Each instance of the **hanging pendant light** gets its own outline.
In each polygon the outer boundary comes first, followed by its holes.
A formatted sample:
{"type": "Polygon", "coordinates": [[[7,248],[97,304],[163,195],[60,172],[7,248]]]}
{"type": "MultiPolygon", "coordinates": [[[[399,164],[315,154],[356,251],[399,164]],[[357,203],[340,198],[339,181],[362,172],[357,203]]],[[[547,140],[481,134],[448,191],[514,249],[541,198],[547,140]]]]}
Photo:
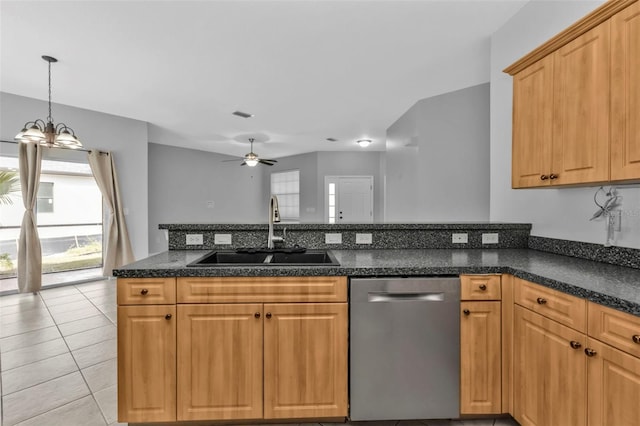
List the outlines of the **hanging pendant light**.
{"type": "Polygon", "coordinates": [[[64,123],[54,124],[51,111],[52,110],[51,103],[51,64],[57,62],[56,58],[46,55],[41,57],[48,63],[48,114],[46,123],[40,119],[26,123],[21,131],[15,136],[15,140],[26,143],[31,142],[37,143],[44,146],[51,147],[77,149],[83,146],[76,136],[74,131],[64,123]]]}

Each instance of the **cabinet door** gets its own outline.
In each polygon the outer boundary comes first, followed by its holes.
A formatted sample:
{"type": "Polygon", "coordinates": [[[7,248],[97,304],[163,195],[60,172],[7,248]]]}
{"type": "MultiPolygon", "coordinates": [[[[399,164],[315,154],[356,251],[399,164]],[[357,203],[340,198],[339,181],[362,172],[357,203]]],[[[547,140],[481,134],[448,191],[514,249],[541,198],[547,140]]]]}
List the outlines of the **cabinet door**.
{"type": "Polygon", "coordinates": [[[211,304],[207,305],[178,305],[178,404],[177,415],[179,420],[256,419],[262,417],[262,347],[263,339],[262,304],[240,304],[234,305],[211,304]]]}
{"type": "Polygon", "coordinates": [[[553,55],[549,55],[515,75],[513,83],[513,129],[512,152],[512,184],[513,188],[531,187],[549,185],[550,181],[548,178],[551,168],[553,97],[553,55]]]}
{"type": "Polygon", "coordinates": [[[609,139],[610,87],[610,47],[609,20],[601,24],[554,52],[554,102],[553,145],[551,175],[553,184],[567,184],[597,182],[603,182],[609,180],[609,139]]]}
{"type": "Polygon", "coordinates": [[[172,305],[160,306],[118,306],[118,422],[163,422],[176,421],[176,307],[172,305]]]}
{"type": "Polygon", "coordinates": [[[588,358],[588,373],[589,389],[588,412],[589,426],[636,426],[640,417],[640,359],[627,354],[598,341],[590,338],[587,346],[596,351],[595,355],[588,358]]]}
{"type": "Polygon", "coordinates": [[[585,335],[517,305],[515,311],[514,360],[514,417],[523,426],[571,425],[582,426],[586,424],[586,400],[587,394],[586,381],[587,377],[586,366],[587,358],[583,352],[586,342],[585,335]],[[574,342],[575,348],[570,345],[574,342]]]}
{"type": "Polygon", "coordinates": [[[501,306],[501,302],[461,302],[462,311],[460,320],[461,328],[460,338],[461,346],[461,414],[488,414],[501,413],[501,306]]]}
{"type": "Polygon", "coordinates": [[[303,418],[342,417],[347,415],[347,359],[348,347],[347,324],[347,303],[315,304],[264,304],[264,415],[265,419],[286,418],[303,418]]]}
{"type": "Polygon", "coordinates": [[[612,61],[611,98],[612,118],[611,139],[611,180],[619,180],[640,179],[640,81],[638,77],[640,73],[640,3],[635,3],[614,16],[611,21],[612,49],[611,55],[612,61]]]}

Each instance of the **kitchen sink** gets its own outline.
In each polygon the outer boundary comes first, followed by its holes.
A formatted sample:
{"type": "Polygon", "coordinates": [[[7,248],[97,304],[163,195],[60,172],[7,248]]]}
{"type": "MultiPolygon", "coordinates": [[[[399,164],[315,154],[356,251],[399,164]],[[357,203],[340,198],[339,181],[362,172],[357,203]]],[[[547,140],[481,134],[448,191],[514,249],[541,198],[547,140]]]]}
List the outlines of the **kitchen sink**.
{"type": "Polygon", "coordinates": [[[222,264],[263,264],[268,255],[267,253],[240,253],[234,252],[214,251],[195,261],[187,266],[204,266],[222,264]]]}
{"type": "Polygon", "coordinates": [[[317,252],[293,253],[274,253],[270,263],[277,264],[333,264],[335,260],[330,257],[328,252],[324,251],[317,252]]]}
{"type": "Polygon", "coordinates": [[[265,266],[269,265],[278,266],[292,265],[299,266],[314,266],[318,265],[339,266],[339,262],[335,258],[331,252],[326,250],[292,250],[288,249],[276,250],[271,249],[265,250],[255,249],[249,250],[245,250],[239,251],[213,251],[186,265],[190,267],[240,266],[238,265],[251,266],[265,266]]]}

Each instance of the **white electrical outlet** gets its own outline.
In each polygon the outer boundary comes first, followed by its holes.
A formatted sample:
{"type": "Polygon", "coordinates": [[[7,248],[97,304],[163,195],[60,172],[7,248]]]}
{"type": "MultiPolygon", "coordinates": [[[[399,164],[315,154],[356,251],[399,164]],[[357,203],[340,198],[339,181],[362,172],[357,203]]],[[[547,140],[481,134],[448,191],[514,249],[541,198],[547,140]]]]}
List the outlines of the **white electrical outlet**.
{"type": "Polygon", "coordinates": [[[372,234],[370,233],[356,233],[356,244],[372,244],[372,234]]]}
{"type": "Polygon", "coordinates": [[[464,244],[468,243],[468,234],[466,233],[453,233],[452,236],[452,243],[455,244],[464,244]]]}
{"type": "Polygon", "coordinates": [[[483,233],[482,236],[482,244],[498,244],[499,242],[499,234],[497,233],[483,233]]]}
{"type": "Polygon", "coordinates": [[[203,235],[201,234],[186,234],[186,245],[202,245],[203,243],[203,235]]]}
{"type": "Polygon", "coordinates": [[[614,231],[619,232],[621,231],[622,211],[620,210],[615,210],[610,212],[611,216],[612,223],[613,229],[614,231]]]}
{"type": "Polygon", "coordinates": [[[341,244],[342,242],[342,234],[340,233],[326,233],[325,236],[325,244],[341,244]]]}
{"type": "Polygon", "coordinates": [[[214,234],[214,244],[219,245],[228,245],[232,244],[232,235],[230,234],[214,234]]]}

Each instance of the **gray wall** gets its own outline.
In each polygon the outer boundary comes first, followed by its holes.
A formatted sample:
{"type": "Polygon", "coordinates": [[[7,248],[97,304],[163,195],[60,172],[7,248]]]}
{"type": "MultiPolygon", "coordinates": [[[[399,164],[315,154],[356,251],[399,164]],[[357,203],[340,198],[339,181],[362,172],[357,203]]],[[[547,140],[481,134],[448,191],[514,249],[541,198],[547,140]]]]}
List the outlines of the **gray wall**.
{"type": "MultiPolygon", "coordinates": [[[[147,166],[147,123],[140,121],[59,104],[53,104],[53,115],[56,123],[63,122],[71,126],[76,132],[85,148],[111,151],[114,157],[122,195],[123,207],[127,210],[126,219],[136,260],[148,255],[147,166]]],[[[4,140],[12,140],[26,122],[37,118],[45,119],[47,114],[47,102],[31,98],[0,92],[0,137],[4,140]]],[[[86,153],[81,153],[52,149],[50,153],[44,154],[53,157],[71,159],[79,154],[86,158],[86,153]]],[[[77,208],[83,208],[80,201],[77,208]]]]}
{"type": "Polygon", "coordinates": [[[214,153],[149,143],[149,216],[148,225],[149,239],[149,249],[152,253],[166,250],[168,246],[165,231],[157,229],[160,223],[263,223],[267,221],[267,203],[264,199],[262,167],[253,168],[240,166],[240,161],[222,162],[233,157],[214,153]]]}
{"type": "MultiPolygon", "coordinates": [[[[512,78],[501,71],[506,67],[599,6],[603,1],[534,1],[527,4],[492,37],[491,78],[491,221],[528,222],[533,224],[531,235],[596,243],[603,243],[605,238],[605,224],[601,221],[588,221],[597,208],[592,199],[598,187],[511,190],[511,140],[512,118],[512,78]]],[[[622,232],[617,235],[617,245],[640,249],[640,189],[636,186],[620,187],[619,194],[623,196],[622,232]]]]}
{"type": "Polygon", "coordinates": [[[264,213],[258,223],[263,223],[267,222],[268,216],[268,202],[271,194],[270,185],[270,173],[298,169],[300,170],[300,223],[323,223],[322,212],[322,208],[318,206],[317,192],[318,156],[316,152],[286,157],[278,158],[278,162],[271,167],[262,167],[263,176],[262,203],[264,213]]]}
{"type": "MultiPolygon", "coordinates": [[[[300,223],[324,223],[324,176],[354,175],[373,176],[374,180],[374,222],[382,222],[383,203],[382,176],[380,166],[380,152],[362,151],[364,152],[316,152],[280,158],[274,166],[264,168],[264,206],[267,206],[270,190],[270,174],[273,172],[300,169],[300,223]]],[[[265,219],[259,222],[266,222],[266,213],[265,219]]]]}
{"type": "Polygon", "coordinates": [[[419,222],[484,221],[489,219],[489,85],[487,83],[419,101],[394,123],[387,131],[387,149],[383,162],[386,179],[385,202],[385,223],[419,222]]]}

